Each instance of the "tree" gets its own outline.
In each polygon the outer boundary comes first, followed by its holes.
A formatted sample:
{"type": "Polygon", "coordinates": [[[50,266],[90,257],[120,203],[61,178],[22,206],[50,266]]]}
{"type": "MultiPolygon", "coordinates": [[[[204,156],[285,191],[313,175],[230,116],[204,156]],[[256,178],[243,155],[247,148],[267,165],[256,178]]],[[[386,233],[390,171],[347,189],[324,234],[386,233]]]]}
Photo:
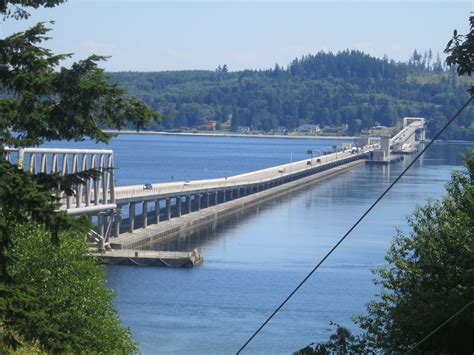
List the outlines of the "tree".
{"type": "Polygon", "coordinates": [[[410,59],[410,63],[411,63],[416,66],[422,65],[421,64],[422,55],[418,53],[419,52],[415,49],[410,59]]]}
{"type": "Polygon", "coordinates": [[[440,57],[439,52],[436,57],[436,60],[434,64],[433,65],[433,71],[439,73],[443,72],[443,64],[440,57]]]}
{"type": "MultiPolygon", "coordinates": [[[[381,284],[383,290],[379,300],[369,303],[367,315],[358,318],[358,323],[366,332],[365,336],[374,347],[395,352],[405,352],[435,328],[474,298],[474,149],[465,158],[466,171],[454,173],[447,187],[447,196],[440,201],[430,201],[424,206],[418,207],[409,221],[412,231],[409,235],[399,231],[386,256],[388,266],[375,270],[379,278],[377,283],[381,284]]],[[[417,348],[423,352],[471,353],[474,349],[474,339],[471,334],[474,327],[474,306],[459,316],[417,348]]]]}
{"type": "Polygon", "coordinates": [[[31,317],[20,322],[16,319],[8,319],[3,324],[20,334],[31,343],[36,344],[43,351],[55,353],[135,353],[138,349],[131,339],[130,330],[122,327],[112,303],[113,294],[111,290],[102,287],[104,281],[104,274],[97,266],[97,261],[91,257],[84,257],[88,250],[81,235],[74,232],[60,232],[59,243],[52,242],[49,233],[45,228],[33,223],[17,225],[14,232],[15,240],[14,246],[8,251],[16,262],[10,266],[9,271],[16,284],[29,285],[34,292],[37,301],[28,313],[36,315],[33,319],[36,327],[31,327],[31,317]]]}
{"type": "MultiPolygon", "coordinates": [[[[58,244],[61,231],[73,231],[84,242],[85,230],[78,221],[56,211],[58,206],[52,190],[59,182],[67,194],[73,193],[71,185],[83,182],[90,177],[96,177],[98,172],[93,170],[62,177],[54,175],[31,174],[22,170],[3,159],[3,146],[23,147],[40,144],[52,140],[81,140],[87,137],[107,143],[111,136],[104,133],[101,128],[105,126],[119,128],[130,122],[137,128],[144,127],[148,122],[160,120],[161,115],[152,111],[142,101],[126,96],[124,91],[116,84],[110,84],[98,63],[106,58],[95,55],[73,64],[71,68],[59,67],[60,61],[69,55],[55,55],[49,50],[40,46],[47,38],[48,29],[44,23],[39,23],[28,30],[0,39],[0,247],[0,342],[3,351],[17,348],[22,340],[26,340],[48,351],[80,349],[73,346],[67,332],[54,327],[47,321],[45,294],[38,291],[38,284],[30,283],[15,277],[16,256],[11,251],[19,241],[19,227],[31,224],[36,225],[50,233],[51,241],[58,244]]],[[[61,4],[64,0],[12,0],[0,2],[0,13],[5,19],[23,19],[29,17],[28,8],[51,7],[61,4]]],[[[71,309],[64,308],[61,316],[67,316],[71,309]]],[[[89,297],[93,297],[95,285],[91,285],[89,297]]],[[[114,323],[110,313],[105,321],[114,323]]],[[[129,333],[124,333],[125,341],[130,341],[129,333]]],[[[101,333],[96,333],[96,341],[100,342],[101,333]]],[[[90,320],[94,319],[94,314],[89,313],[90,320]]],[[[110,298],[105,301],[111,307],[110,298]]],[[[51,278],[57,275],[51,271],[51,278]]]]}
{"type": "Polygon", "coordinates": [[[361,354],[365,352],[365,350],[362,343],[357,342],[356,338],[354,337],[348,329],[337,324],[333,324],[337,326],[335,333],[331,335],[329,340],[327,342],[314,345],[315,344],[311,344],[306,347],[301,349],[293,354],[296,355],[324,355],[331,354],[344,355],[349,354],[353,355],[357,354],[361,354]]]}
{"type": "MultiPolygon", "coordinates": [[[[474,71],[474,16],[469,17],[470,25],[470,32],[466,35],[462,35],[458,34],[457,30],[454,30],[453,37],[448,43],[444,52],[450,55],[446,59],[447,64],[450,65],[456,66],[458,75],[467,75],[471,76],[474,71]]],[[[469,90],[471,96],[474,96],[474,85],[472,85],[469,90]]]]}

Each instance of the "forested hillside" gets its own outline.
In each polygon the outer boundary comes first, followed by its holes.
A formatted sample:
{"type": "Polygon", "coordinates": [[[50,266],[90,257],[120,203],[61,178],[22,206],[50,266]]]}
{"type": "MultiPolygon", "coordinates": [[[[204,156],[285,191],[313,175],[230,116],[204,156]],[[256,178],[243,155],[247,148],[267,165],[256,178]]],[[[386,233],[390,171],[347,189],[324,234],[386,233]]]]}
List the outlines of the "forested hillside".
{"type": "MultiPolygon", "coordinates": [[[[149,129],[183,129],[207,124],[209,120],[217,120],[217,125],[228,123],[234,131],[240,126],[248,126],[255,130],[268,131],[281,127],[291,130],[303,124],[318,124],[322,127],[348,125],[346,133],[354,134],[378,124],[389,126],[395,125],[405,116],[422,116],[428,119],[428,135],[432,134],[467,98],[466,90],[472,78],[458,78],[453,68],[444,68],[439,59],[432,61],[431,51],[423,56],[416,51],[407,63],[397,63],[386,58],[378,59],[358,51],[344,51],[337,54],[321,52],[315,55],[308,55],[293,61],[285,68],[276,65],[273,69],[260,71],[250,70],[229,73],[226,66],[220,67],[215,71],[184,71],[140,73],[136,72],[109,73],[110,80],[121,84],[131,95],[141,97],[154,109],[166,115],[168,119],[162,121],[161,126],[154,126],[149,129]]],[[[446,138],[474,140],[474,111],[471,105],[459,118],[456,125],[450,128],[446,138]]]]}

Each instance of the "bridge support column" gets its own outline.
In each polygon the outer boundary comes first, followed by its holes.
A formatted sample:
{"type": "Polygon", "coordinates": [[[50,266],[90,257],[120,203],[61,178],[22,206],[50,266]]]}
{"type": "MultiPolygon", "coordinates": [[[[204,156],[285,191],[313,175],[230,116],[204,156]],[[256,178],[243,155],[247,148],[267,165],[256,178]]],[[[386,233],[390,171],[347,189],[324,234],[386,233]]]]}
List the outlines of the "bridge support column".
{"type": "Polygon", "coordinates": [[[217,190],[214,194],[214,204],[217,205],[218,203],[218,192],[217,190]]]}
{"type": "Polygon", "coordinates": [[[226,192],[228,191],[224,190],[223,191],[223,202],[226,202],[226,192]]]}
{"type": "Polygon", "coordinates": [[[381,139],[380,143],[381,149],[382,150],[384,151],[384,159],[387,160],[390,158],[390,136],[382,136],[381,139]]]}
{"type": "Polygon", "coordinates": [[[233,191],[231,188],[230,193],[230,200],[234,199],[233,198],[233,191]]]}
{"type": "Polygon", "coordinates": [[[171,200],[168,196],[168,198],[166,198],[166,220],[170,220],[171,218],[171,200]]]}
{"type": "Polygon", "coordinates": [[[176,197],[176,204],[177,212],[177,216],[180,217],[182,213],[182,203],[181,196],[177,196],[179,197],[176,197]]]}
{"type": "Polygon", "coordinates": [[[195,195],[196,205],[196,209],[198,212],[201,208],[201,197],[202,199],[201,193],[200,195],[199,193],[195,195]]]}
{"type": "Polygon", "coordinates": [[[142,214],[143,224],[143,228],[147,228],[148,222],[148,203],[147,201],[143,201],[143,209],[142,214]]]}
{"type": "Polygon", "coordinates": [[[210,192],[206,192],[206,207],[210,207],[210,194],[211,194],[210,192]]]}
{"type": "Polygon", "coordinates": [[[156,224],[158,224],[160,220],[160,200],[158,199],[156,200],[155,201],[155,218],[156,224]]]}
{"type": "Polygon", "coordinates": [[[98,217],[98,221],[100,230],[100,235],[105,238],[105,234],[107,221],[106,216],[102,214],[101,213],[98,217]]]}
{"type": "Polygon", "coordinates": [[[115,229],[114,234],[115,232],[115,237],[117,237],[120,235],[121,217],[121,213],[122,205],[118,205],[117,208],[118,211],[120,211],[120,214],[118,213],[115,214],[114,229],[115,229]]]}
{"type": "Polygon", "coordinates": [[[240,198],[240,188],[237,188],[236,194],[237,192],[237,198],[240,198]]]}
{"type": "Polygon", "coordinates": [[[131,202],[129,205],[129,233],[133,233],[135,224],[135,208],[136,204],[135,202],[131,202]]]}
{"type": "Polygon", "coordinates": [[[192,195],[188,195],[186,196],[187,212],[188,214],[192,212],[191,196],[192,195]]]}

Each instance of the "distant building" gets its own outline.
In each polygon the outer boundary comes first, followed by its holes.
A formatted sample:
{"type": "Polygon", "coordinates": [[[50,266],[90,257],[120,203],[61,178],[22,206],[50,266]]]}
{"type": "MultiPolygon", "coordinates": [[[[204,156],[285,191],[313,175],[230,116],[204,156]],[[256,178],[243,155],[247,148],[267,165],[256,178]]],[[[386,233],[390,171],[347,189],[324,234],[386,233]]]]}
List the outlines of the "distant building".
{"type": "Polygon", "coordinates": [[[237,128],[237,132],[243,133],[247,133],[251,131],[250,127],[248,126],[238,126],[237,128]]]}
{"type": "Polygon", "coordinates": [[[321,130],[319,125],[307,124],[303,124],[296,128],[296,131],[299,132],[311,133],[315,134],[320,133],[321,130]]]}
{"type": "Polygon", "coordinates": [[[327,134],[331,134],[340,133],[345,130],[345,128],[341,126],[325,126],[323,130],[324,133],[327,134]]]}
{"type": "Polygon", "coordinates": [[[382,131],[387,131],[388,129],[388,127],[382,125],[378,125],[373,127],[367,132],[370,134],[382,131]]]}
{"type": "Polygon", "coordinates": [[[209,126],[210,126],[212,130],[216,130],[217,122],[216,120],[209,120],[208,123],[209,121],[209,126]]]}
{"type": "Polygon", "coordinates": [[[197,129],[200,130],[210,130],[214,131],[216,130],[217,122],[216,120],[209,120],[207,124],[197,126],[197,129]]]}

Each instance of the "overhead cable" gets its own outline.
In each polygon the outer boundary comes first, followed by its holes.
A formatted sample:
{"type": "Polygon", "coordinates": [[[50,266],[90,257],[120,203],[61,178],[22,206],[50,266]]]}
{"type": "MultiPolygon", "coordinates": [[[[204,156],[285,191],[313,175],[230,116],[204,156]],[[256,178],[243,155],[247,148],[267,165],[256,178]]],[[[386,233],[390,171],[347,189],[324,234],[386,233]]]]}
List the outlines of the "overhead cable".
{"type": "Polygon", "coordinates": [[[385,196],[393,187],[418,160],[426,151],[440,136],[450,125],[469,104],[473,101],[474,97],[472,95],[466,102],[447,122],[438,132],[429,143],[424,146],[424,147],[399,175],[385,190],[365,212],[361,216],[327,253],[282,302],[261,325],[248,339],[237,352],[236,355],[240,354],[255,337],[258,334],[304,284],[319,268],[326,260],[339,246],[371,211],[385,196]]]}

